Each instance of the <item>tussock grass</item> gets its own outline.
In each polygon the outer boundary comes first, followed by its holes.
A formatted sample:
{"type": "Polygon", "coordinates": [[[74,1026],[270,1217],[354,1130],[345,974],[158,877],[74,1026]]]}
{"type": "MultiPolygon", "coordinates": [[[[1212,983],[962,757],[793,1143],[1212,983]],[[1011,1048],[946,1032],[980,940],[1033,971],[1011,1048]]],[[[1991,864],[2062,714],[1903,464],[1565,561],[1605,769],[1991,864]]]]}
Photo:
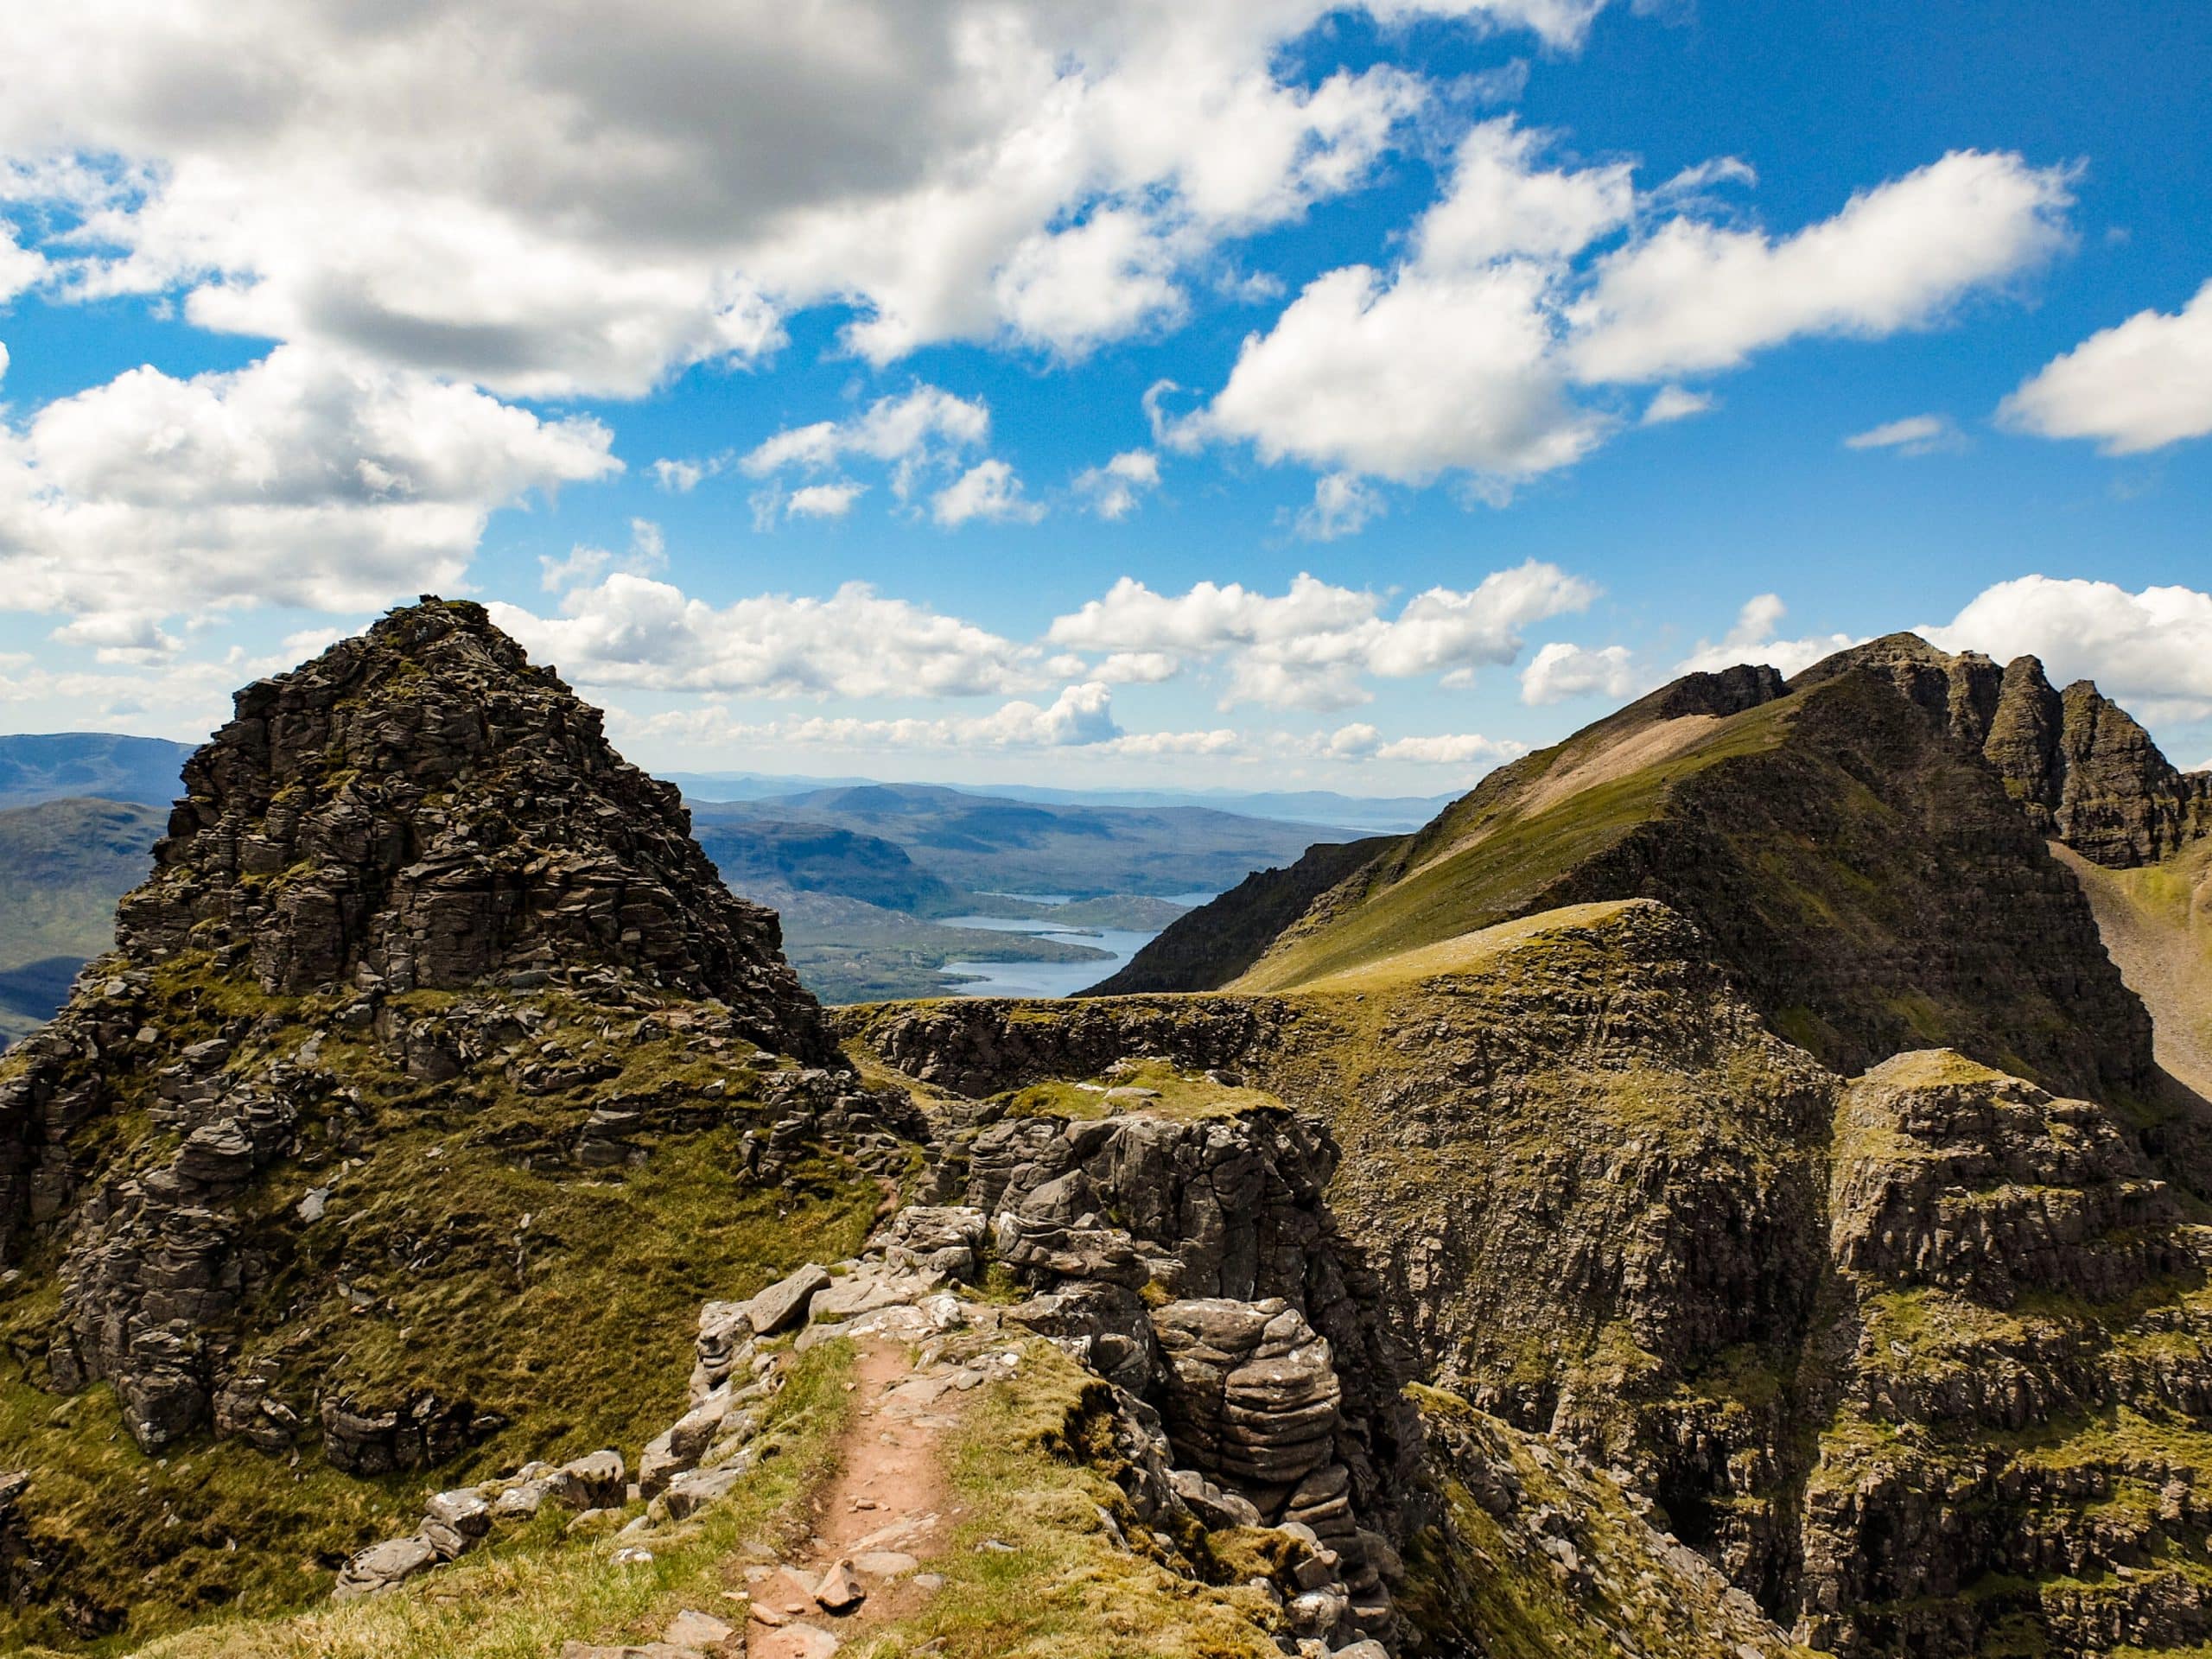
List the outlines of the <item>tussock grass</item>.
{"type": "Polygon", "coordinates": [[[425,1574],[393,1592],[276,1620],[222,1622],[167,1637],[142,1650],[144,1659],[549,1659],[567,1639],[632,1644],[655,1638],[677,1611],[691,1605],[735,1620],[739,1605],[723,1599],[724,1590],[743,1587],[742,1559],[754,1544],[781,1552],[797,1548],[808,1529],[808,1505],[836,1471],[838,1445],[854,1409],[845,1386],[856,1357],[850,1343],[834,1340],[798,1358],[763,1428],[762,1448],[774,1447],[744,1485],[685,1524],[650,1535],[651,1562],[617,1565],[613,1539],[570,1540],[556,1532],[561,1521],[543,1518],[512,1540],[425,1574]]]}

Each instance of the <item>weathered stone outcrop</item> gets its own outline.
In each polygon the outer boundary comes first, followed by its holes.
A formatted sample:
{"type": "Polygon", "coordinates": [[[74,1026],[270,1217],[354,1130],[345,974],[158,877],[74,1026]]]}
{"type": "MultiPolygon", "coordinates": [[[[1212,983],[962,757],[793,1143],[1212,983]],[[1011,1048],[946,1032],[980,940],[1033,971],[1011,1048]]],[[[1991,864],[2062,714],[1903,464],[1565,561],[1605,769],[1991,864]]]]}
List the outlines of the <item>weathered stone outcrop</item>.
{"type": "Polygon", "coordinates": [[[2124,868],[2155,862],[2212,830],[2212,773],[2182,773],[2167,760],[2139,723],[2087,680],[2056,690],[2036,657],[2024,656],[2002,667],[1980,652],[1946,653],[1910,633],[1887,636],[1827,659],[1800,677],[1795,687],[1817,684],[1857,668],[1886,677],[1940,729],[1991,766],[2036,827],[2099,864],[2124,868]]]}
{"type": "Polygon", "coordinates": [[[503,1423],[437,1376],[386,1389],[324,1377],[299,1317],[326,1294],[360,1314],[375,1306],[363,1277],[429,1272],[456,1249],[484,1271],[519,1272],[524,1243],[486,1238],[466,1216],[439,1236],[386,1240],[371,1230],[349,1250],[323,1218],[340,1175],[423,1110],[518,1098],[543,1104],[502,1122],[497,1147],[517,1167],[594,1171],[641,1163],[656,1141],[722,1123],[741,1090],[781,1111],[747,1147],[747,1179],[767,1182],[833,1144],[858,1167],[905,1170],[924,1122],[904,1097],[861,1089],[779,951],[774,915],[730,895],[691,839],[677,794],[620,760],[590,709],[468,604],[427,601],[238,697],[238,716],[194,756],[152,878],[124,902],[116,953],[86,973],[65,1011],[0,1067],[0,1255],[52,1242],[60,1316],[29,1351],[42,1378],[64,1393],[111,1382],[130,1434],[150,1451],[208,1427],[276,1452],[316,1437],[336,1467],[370,1475],[442,1463],[503,1423]],[[303,1237],[325,1239],[302,1281],[303,1237]]]}
{"type": "MultiPolygon", "coordinates": [[[[2056,1654],[2203,1640],[2189,1571],[2159,1564],[2190,1542],[2212,1459],[2212,1319],[2190,1204],[2130,1116],[1947,1053],[1907,1055],[1848,1082],[1773,1033],[1698,930],[1663,906],[1636,899],[1497,929],[1502,942],[1409,976],[1262,998],[1122,999],[1067,1010],[1059,1077],[1109,1077],[1115,1060],[1148,1054],[1225,1069],[1325,1116],[1344,1151],[1326,1184],[1326,1207],[1378,1274],[1383,1317],[1418,1370],[1510,1425],[1482,1435],[1547,1435],[1625,1494],[1649,1494],[1667,1529],[1719,1569],[1740,1592],[1713,1619],[1799,1625],[1800,1637],[1848,1655],[1967,1652],[1999,1630],[2032,1631],[2056,1654]]],[[[1176,1254],[1154,1237],[1206,1237],[1216,1178],[1191,1181],[1175,1156],[1206,1131],[1132,1116],[1052,1128],[1016,1118],[986,1124],[969,1147],[971,1184],[991,1204],[1033,1182],[1128,1234],[1148,1268],[1176,1254]]],[[[1032,1007],[1004,1004],[861,1014],[855,1027],[912,1066],[1005,1090],[1035,1084],[1053,1052],[1032,1007]]],[[[1160,1281],[1176,1298],[1149,1320],[1163,1363],[1204,1351],[1192,1405],[1161,1404],[1196,1448],[1224,1421],[1232,1347],[1197,1310],[1210,1295],[1245,1299],[1218,1321],[1224,1332],[1258,1325],[1265,1273],[1240,1268],[1231,1289],[1160,1281]]],[[[1618,1539],[1557,1503],[1554,1527],[1469,1522],[1494,1567],[1552,1573],[1579,1595],[1619,1596],[1618,1539]]],[[[1357,1365],[1317,1317],[1350,1416],[1357,1365]]],[[[1430,1562],[1463,1607],[1484,1605],[1478,1580],[1430,1562]]],[[[1243,1495],[1214,1455],[1189,1460],[1228,1496],[1243,1495]]],[[[1289,1408],[1326,1416],[1323,1389],[1289,1408]]]]}
{"type": "Polygon", "coordinates": [[[723,1000],[759,1039],[789,1052],[826,1054],[816,1008],[781,957],[774,914],[731,895],[694,841],[677,791],[621,761],[605,741],[599,715],[498,629],[479,605],[425,599],[293,671],[238,692],[235,718],[185,765],[184,787],[149,881],[122,902],[118,949],[141,964],[197,950],[248,973],[265,991],[459,989],[494,976],[537,984],[620,967],[677,993],[723,1000]]]}
{"type": "Polygon", "coordinates": [[[2115,1116],[2091,1103],[2064,1100],[1946,1052],[1902,1055],[1854,1082],[1839,1106],[1828,1210],[1838,1300],[1815,1394],[1823,1433],[1804,1502],[1799,1603],[1806,1639],[1842,1653],[1975,1651],[2004,1634],[2032,1631],[2054,1653],[2190,1646],[2212,1635],[2212,1615],[2190,1566],[2212,1506],[2212,1312],[2204,1300],[2202,1245],[2115,1116]]]}

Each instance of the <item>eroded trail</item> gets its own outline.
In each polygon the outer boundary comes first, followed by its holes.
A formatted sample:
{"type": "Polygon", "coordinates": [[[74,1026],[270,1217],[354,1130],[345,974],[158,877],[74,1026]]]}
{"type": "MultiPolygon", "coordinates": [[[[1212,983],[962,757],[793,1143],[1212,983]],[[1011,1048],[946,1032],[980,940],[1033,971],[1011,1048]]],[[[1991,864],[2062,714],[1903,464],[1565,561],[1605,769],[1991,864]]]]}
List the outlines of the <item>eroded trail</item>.
{"type": "Polygon", "coordinates": [[[939,1361],[916,1365],[906,1342],[874,1336],[861,1338],[854,1381],[857,1405],[842,1448],[841,1470],[822,1499],[804,1555],[782,1565],[747,1568],[752,1618],[747,1650],[758,1659],[820,1659],[868,1629],[910,1613],[939,1586],[920,1565],[943,1549],[966,1511],[951,1496],[943,1454],[945,1433],[957,1427],[963,1405],[985,1372],[939,1361]]]}

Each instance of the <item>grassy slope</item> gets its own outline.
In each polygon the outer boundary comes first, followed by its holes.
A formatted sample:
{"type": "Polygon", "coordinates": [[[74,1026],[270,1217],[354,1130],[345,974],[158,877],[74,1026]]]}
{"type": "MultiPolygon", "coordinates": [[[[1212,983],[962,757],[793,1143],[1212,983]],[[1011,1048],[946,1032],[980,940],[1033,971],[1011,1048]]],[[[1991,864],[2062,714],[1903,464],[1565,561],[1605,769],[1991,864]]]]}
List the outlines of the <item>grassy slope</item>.
{"type": "Polygon", "coordinates": [[[616,1545],[603,1535],[569,1540],[559,1531],[568,1516],[551,1514],[505,1541],[433,1573],[395,1594],[328,1605],[291,1618],[224,1619],[152,1644],[143,1659],[546,1659],[568,1639],[613,1643],[655,1638],[674,1614],[687,1605],[728,1616],[723,1591],[744,1588],[741,1551],[746,1545],[793,1548],[805,1535],[808,1503],[835,1470],[837,1440],[851,1410],[845,1379],[852,1366],[850,1344],[833,1342],[804,1356],[772,1405],[761,1445],[779,1447],[730,1497],[679,1527],[655,1533],[651,1562],[618,1566],[611,1559],[616,1545]]]}
{"type": "Polygon", "coordinates": [[[1606,721],[1503,771],[1417,836],[1354,902],[1289,933],[1232,988],[1243,990],[1283,990],[1550,906],[1546,896],[1571,872],[1662,812],[1676,783],[1732,757],[1771,748],[1783,741],[1795,704],[1777,702],[1711,726],[1688,749],[1616,778],[1596,776],[1588,787],[1544,801],[1540,810],[1524,816],[1524,804],[1547,779],[1587,766],[1607,747],[1643,728],[1606,721]]]}
{"type": "Polygon", "coordinates": [[[16,1039],[47,1018],[66,994],[76,966],[111,945],[116,900],[146,874],[151,846],[162,830],[166,815],[148,807],[95,799],[60,799],[0,811],[0,1044],[16,1039]]]}
{"type": "Polygon", "coordinates": [[[2079,879],[2094,910],[2104,941],[2127,983],[2150,1008],[2155,1023],[2157,1058],[2164,1069],[2202,1096],[2212,1101],[2212,840],[2204,840],[2155,865],[2129,871],[2104,868],[2063,849],[2053,849],[2079,879]]]}
{"type": "MultiPolygon", "coordinates": [[[[692,1051],[681,1038],[626,1039],[624,1021],[553,995],[533,997],[580,1060],[604,1059],[613,1076],[548,1096],[523,1095],[493,1063],[437,1086],[412,1083],[360,1038],[336,1035],[316,999],[268,998],[179,963],[166,970],[164,1022],[182,1041],[257,1020],[233,1064],[246,1068],[324,1031],[322,1061],[359,1093],[357,1107],[333,1098],[327,1119],[302,1124],[302,1160],[273,1167],[237,1205],[270,1266],[266,1288],[245,1315],[246,1354],[276,1360],[283,1397],[311,1420],[315,1390],[327,1386],[374,1402],[429,1389],[505,1418],[508,1426],[439,1470],[364,1482],[327,1468],[311,1443],[295,1465],[234,1441],[194,1440],[149,1459],[122,1433],[105,1384],[67,1401],[32,1386],[58,1306],[49,1242],[0,1296],[0,1338],[16,1361],[0,1384],[0,1467],[35,1471],[23,1505],[41,1549],[94,1604],[128,1611],[134,1637],[226,1606],[268,1612],[321,1595],[343,1554],[411,1523],[423,1492],[545,1457],[637,1446],[681,1412],[699,1302],[746,1294],[806,1259],[834,1259],[857,1248],[880,1194],[872,1184],[824,1166],[767,1190],[745,1185],[737,1138],[774,1115],[753,1102],[758,1073],[692,1051]],[[617,1102],[683,1115],[687,1124],[639,1133],[642,1164],[588,1173],[559,1159],[593,1106],[617,1102]],[[323,1220],[299,1226],[291,1211],[308,1186],[332,1188],[323,1220]]],[[[111,1170],[167,1154],[129,1092],[105,1128],[111,1170]]],[[[0,1610],[0,1643],[65,1635],[59,1609],[0,1610]]],[[[427,992],[405,1000],[410,1014],[434,1014],[459,999],[427,992]]]]}
{"type": "MultiPolygon", "coordinates": [[[[1268,1563],[1241,1553],[1244,1535],[1219,1536],[1203,1558],[1204,1581],[1184,1575],[1116,1543],[1104,1517],[1126,1529],[1135,1520],[1112,1479],[1116,1460],[1107,1389],[1047,1344],[1028,1343],[1014,1370],[980,1395],[951,1445],[951,1482],[971,1516],[928,1567],[945,1585],[914,1613],[854,1646],[855,1659],[897,1659],[923,1654],[960,1659],[1274,1659],[1272,1604],[1241,1581],[1268,1563]]],[[[276,1618],[225,1618],[152,1644],[143,1659],[544,1659],[568,1639],[639,1643],[652,1638],[683,1605],[729,1616],[723,1591],[744,1589],[743,1567],[768,1551],[798,1549],[807,1529],[808,1505],[834,1470],[849,1407],[849,1345],[829,1343],[804,1357],[774,1406],[768,1433],[780,1446],[733,1496],[680,1528],[655,1531],[650,1564],[615,1566],[608,1538],[565,1539],[548,1522],[387,1595],[276,1618]]]]}

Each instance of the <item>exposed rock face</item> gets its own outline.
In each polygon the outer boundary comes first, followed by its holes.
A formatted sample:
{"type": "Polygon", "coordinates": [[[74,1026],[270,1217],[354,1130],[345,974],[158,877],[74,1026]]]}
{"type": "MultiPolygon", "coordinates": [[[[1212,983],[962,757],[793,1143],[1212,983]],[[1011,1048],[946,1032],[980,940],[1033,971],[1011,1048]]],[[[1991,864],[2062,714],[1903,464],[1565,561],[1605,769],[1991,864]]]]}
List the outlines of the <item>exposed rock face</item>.
{"type": "Polygon", "coordinates": [[[1089,988],[1086,996],[1211,989],[1228,983],[1255,963],[1270,943],[1325,893],[1367,863],[1397,846],[1403,837],[1378,836],[1346,843],[1316,844],[1289,868],[1255,872],[1235,888],[1174,921],[1114,976],[1089,988]]]}
{"type": "MultiPolygon", "coordinates": [[[[209,1427],[276,1451],[319,1430],[331,1463],[365,1475],[435,1464],[502,1426],[460,1389],[432,1385],[369,1396],[309,1382],[315,1355],[257,1344],[257,1307],[283,1284],[297,1298],[301,1233],[321,1223],[331,1186],[269,1192],[270,1173],[290,1160],[360,1151],[368,1074],[397,1096],[467,1084],[473,1101],[511,1090],[565,1118],[571,1097],[624,1071],[613,1036],[630,1052],[680,1046],[731,1067],[718,1081],[595,1103],[566,1137],[524,1120],[500,1132],[515,1160],[604,1168],[647,1155],[629,1136],[715,1123],[729,1084],[776,1070],[761,1091],[793,1109],[755,1154],[755,1173],[871,1116],[849,1077],[779,1060],[836,1058],[818,1008],[779,957],[774,915],[730,895],[693,842],[677,793],[619,760],[591,710],[469,605],[426,600],[290,674],[240,692],[237,717],[193,759],[152,878],[123,903],[118,952],[90,972],[60,1018],[13,1054],[0,1083],[0,1251],[19,1251],[41,1230],[59,1243],[60,1316],[45,1342],[46,1376],[64,1392],[111,1382],[131,1435],[149,1450],[209,1427]],[[556,1033],[532,995],[589,1012],[596,1033],[556,1033]]],[[[384,1247],[416,1271],[451,1247],[416,1239],[384,1247]]],[[[356,1278],[382,1267],[373,1244],[334,1268],[356,1278]]],[[[487,1257],[517,1248],[466,1239],[487,1257]]]]}
{"type": "Polygon", "coordinates": [[[1943,731],[1989,763],[2038,830],[2102,865],[2125,868],[2157,861],[2212,830],[2212,773],[2182,773],[2169,763],[2141,726],[2087,680],[2055,690],[2037,658],[2025,655],[2002,667],[1980,653],[1946,654],[1911,633],[1888,636],[1817,664],[1795,683],[1800,687],[1820,683],[1856,667],[1885,677],[1943,731]]]}
{"type": "MultiPolygon", "coordinates": [[[[1712,1616],[1755,1631],[1772,1618],[1841,1655],[1966,1653],[2008,1634],[2063,1654],[2202,1642],[2206,1628],[2190,1574],[2212,1474],[2212,1322],[2196,1230],[2142,1134],[2122,1112],[2048,1091],[1948,1052],[1907,1054],[1849,1082],[1776,1037],[1684,918],[1648,900],[1582,909],[1459,969],[1331,993],[1104,1002],[1068,1011],[1060,1050],[1085,1076],[1110,1063],[1116,1018],[1128,1052],[1229,1067],[1328,1116],[1344,1150],[1326,1203],[1380,1278],[1384,1316],[1429,1376],[1521,1430],[1548,1434],[1658,1503],[1664,1524],[1738,1586],[1712,1616]]],[[[903,1063],[997,1089],[1033,1079],[1052,1050],[1031,1010],[965,1005],[849,1016],[903,1063]]],[[[1603,1599],[1624,1583],[1618,1535],[1555,1502],[1556,1527],[1465,1519],[1491,1575],[1429,1565],[1468,1609],[1516,1561],[1603,1599]]],[[[1226,1413],[1231,1334],[1263,1321],[1249,1306],[1217,1321],[1174,1303],[1150,1321],[1162,1357],[1203,1353],[1192,1405],[1162,1404],[1196,1446],[1226,1413]]],[[[1105,1159],[1046,1160],[1164,1215],[1179,1214],[1173,1166],[1138,1157],[1146,1179],[1100,1179],[1105,1159]]],[[[977,1179],[1031,1132],[998,1124],[976,1142],[977,1179]]],[[[1287,1379],[1300,1412],[1326,1415],[1322,1393],[1287,1379]]],[[[1503,1429],[1478,1433],[1490,1464],[1517,1445],[1503,1429]]],[[[1348,1417],[1357,1363],[1337,1357],[1348,1417]]]]}
{"type": "Polygon", "coordinates": [[[2212,1634],[2212,1616],[2190,1566],[2212,1510],[2212,1327],[2197,1233],[2135,1149],[2124,1123],[2094,1103],[2061,1099],[1945,1052],[1903,1055],[1855,1082],[1840,1103],[1828,1219],[1840,1303],[1828,1342],[1821,1448],[1805,1496],[1800,1601],[1807,1639],[1841,1653],[1980,1651],[1993,1641],[2035,1636],[2053,1653],[2191,1646],[2212,1634]]]}
{"type": "Polygon", "coordinates": [[[1014,1117],[984,1127],[970,1149],[970,1202],[999,1216],[996,1248],[1020,1275],[1047,1292],[1025,1316],[1050,1334],[1082,1338],[1097,1369],[1159,1407],[1179,1464],[1214,1481],[1269,1525],[1291,1521],[1308,1527],[1346,1563],[1346,1578],[1370,1624],[1388,1620],[1376,1560],[1362,1530],[1395,1531],[1412,1475],[1416,1433],[1398,1391],[1407,1362],[1375,1317],[1377,1286],[1337,1229],[1322,1194],[1337,1155],[1325,1129],[1277,1110],[1186,1122],[1136,1115],[1090,1122],[1014,1117]]]}
{"type": "Polygon", "coordinates": [[[247,969],[264,990],[460,988],[492,976],[568,978],[619,965],[677,992],[728,1002],[758,1039],[799,1053],[826,1053],[814,1005],[781,958],[774,914],[730,895],[694,841],[677,791],[623,763],[604,740],[599,712],[579,701],[550,670],[534,666],[476,604],[425,600],[296,671],[238,693],[236,717],[185,765],[187,798],[176,806],[151,880],[121,904],[118,949],[142,964],[192,949],[247,969]]]}

